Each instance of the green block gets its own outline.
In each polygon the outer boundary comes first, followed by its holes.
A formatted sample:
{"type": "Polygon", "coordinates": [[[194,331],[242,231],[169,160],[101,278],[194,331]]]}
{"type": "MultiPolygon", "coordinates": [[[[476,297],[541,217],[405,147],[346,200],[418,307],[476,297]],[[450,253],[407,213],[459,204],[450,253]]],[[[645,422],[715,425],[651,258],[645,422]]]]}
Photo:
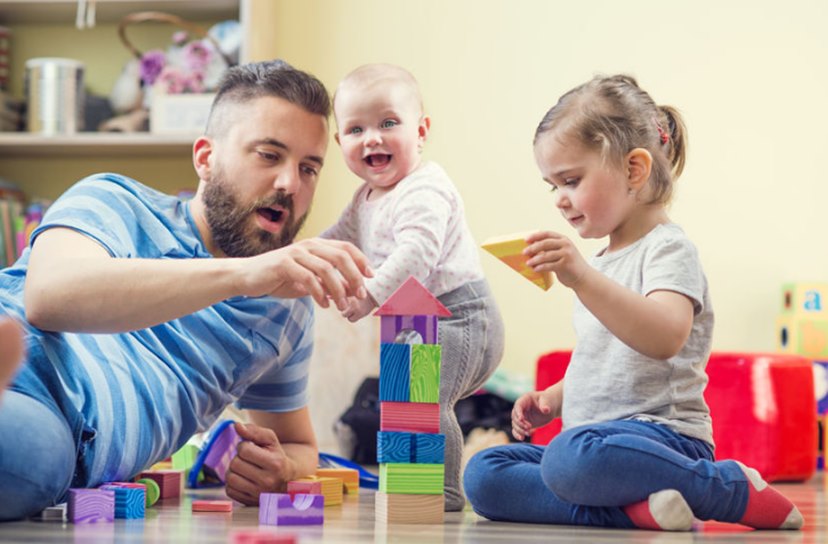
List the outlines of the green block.
{"type": "Polygon", "coordinates": [[[380,465],[379,491],[394,494],[443,494],[444,484],[444,464],[438,464],[386,463],[380,465]]]}
{"type": "MultiPolygon", "coordinates": [[[[189,473],[199,454],[199,450],[195,445],[187,443],[172,455],[172,468],[184,470],[183,476],[185,481],[189,481],[189,473]]],[[[197,482],[203,481],[204,477],[202,472],[200,470],[197,482]]]]}
{"type": "Polygon", "coordinates": [[[439,403],[441,354],[441,346],[437,344],[413,344],[411,348],[410,393],[410,402],[421,403],[439,403]]]}

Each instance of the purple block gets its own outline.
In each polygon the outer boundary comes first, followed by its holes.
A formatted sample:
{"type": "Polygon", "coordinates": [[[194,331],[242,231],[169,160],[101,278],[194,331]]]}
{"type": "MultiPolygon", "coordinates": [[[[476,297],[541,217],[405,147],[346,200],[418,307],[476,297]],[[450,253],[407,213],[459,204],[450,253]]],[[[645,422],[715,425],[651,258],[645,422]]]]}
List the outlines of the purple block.
{"type": "Polygon", "coordinates": [[[234,425],[230,424],[222,430],[221,434],[214,441],[204,461],[204,467],[214,472],[221,482],[225,482],[226,473],[232,460],[236,455],[238,445],[242,440],[235,430],[234,425]]]}
{"type": "Polygon", "coordinates": [[[323,521],[324,496],[319,494],[307,494],[297,493],[292,501],[290,495],[281,493],[261,493],[259,500],[259,525],[321,525],[323,521]]]}
{"type": "Polygon", "coordinates": [[[421,343],[428,344],[434,344],[438,343],[438,320],[436,316],[417,315],[413,316],[407,315],[402,316],[390,315],[383,315],[381,318],[381,342],[386,343],[399,343],[397,337],[401,331],[408,330],[412,330],[417,332],[421,338],[421,343]]]}
{"type": "Polygon", "coordinates": [[[78,523],[110,522],[114,521],[115,511],[115,492],[111,490],[95,489],[70,489],[67,510],[67,518],[69,522],[78,523]]]}

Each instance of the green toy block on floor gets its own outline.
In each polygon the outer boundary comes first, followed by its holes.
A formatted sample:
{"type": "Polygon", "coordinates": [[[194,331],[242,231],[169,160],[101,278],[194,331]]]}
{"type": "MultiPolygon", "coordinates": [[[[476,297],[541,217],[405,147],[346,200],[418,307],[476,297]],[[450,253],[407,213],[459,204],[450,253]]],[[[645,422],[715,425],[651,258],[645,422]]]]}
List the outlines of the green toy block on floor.
{"type": "Polygon", "coordinates": [[[380,464],[379,491],[384,493],[405,494],[442,494],[444,486],[444,464],[438,464],[386,463],[388,464],[380,464]]]}

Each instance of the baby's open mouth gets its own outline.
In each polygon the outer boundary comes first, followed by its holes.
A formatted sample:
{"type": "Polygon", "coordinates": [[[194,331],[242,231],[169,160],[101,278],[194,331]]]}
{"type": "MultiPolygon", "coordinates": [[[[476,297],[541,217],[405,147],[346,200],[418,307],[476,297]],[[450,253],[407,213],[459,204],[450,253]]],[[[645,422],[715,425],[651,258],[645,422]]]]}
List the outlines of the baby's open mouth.
{"type": "Polygon", "coordinates": [[[369,166],[374,167],[378,167],[383,166],[389,163],[391,159],[391,155],[387,154],[372,154],[364,158],[364,160],[369,166]]]}

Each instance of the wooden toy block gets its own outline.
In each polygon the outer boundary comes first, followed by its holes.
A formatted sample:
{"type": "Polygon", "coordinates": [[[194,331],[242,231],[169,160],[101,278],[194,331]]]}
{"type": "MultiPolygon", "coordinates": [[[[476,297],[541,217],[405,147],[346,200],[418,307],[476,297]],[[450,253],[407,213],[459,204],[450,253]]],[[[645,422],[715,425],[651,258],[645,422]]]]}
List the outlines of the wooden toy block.
{"type": "Polygon", "coordinates": [[[381,317],[381,343],[408,343],[399,339],[402,333],[407,334],[411,331],[417,332],[423,344],[438,344],[438,338],[437,317],[450,317],[451,312],[419,282],[411,275],[378,309],[374,314],[381,317]]]}
{"type": "Polygon", "coordinates": [[[278,533],[267,531],[259,531],[250,530],[246,531],[238,531],[231,533],[231,544],[296,544],[297,540],[295,535],[278,533]]]}
{"type": "Polygon", "coordinates": [[[324,520],[324,497],[320,495],[297,494],[293,500],[288,494],[276,493],[261,493],[259,499],[259,525],[321,525],[324,520]]]}
{"type": "Polygon", "coordinates": [[[444,463],[445,436],[440,434],[378,431],[377,439],[377,459],[379,464],[388,463],[415,463],[438,464],[444,463]]]}
{"type": "Polygon", "coordinates": [[[289,481],[287,485],[287,491],[291,498],[294,498],[296,494],[323,494],[322,489],[322,482],[318,480],[304,479],[289,481]]]}
{"type": "Polygon", "coordinates": [[[393,494],[397,493],[404,494],[442,494],[444,485],[444,465],[440,464],[380,463],[379,491],[393,494]]]}
{"type": "Polygon", "coordinates": [[[445,458],[444,454],[445,450],[445,435],[441,434],[415,433],[413,437],[415,441],[414,463],[433,464],[443,464],[445,458]]]}
{"type": "Polygon", "coordinates": [[[374,314],[378,316],[387,315],[428,315],[440,317],[451,317],[451,312],[426,288],[413,276],[409,276],[403,284],[392,293],[374,314]]]}
{"type": "Polygon", "coordinates": [[[193,500],[191,506],[192,512],[233,512],[233,502],[229,500],[193,500]]]}
{"type": "Polygon", "coordinates": [[[798,314],[781,314],[777,319],[777,350],[781,352],[802,355],[814,359],[828,359],[828,318],[808,318],[798,314]]]}
{"type": "Polygon", "coordinates": [[[828,413],[828,361],[813,360],[815,396],[817,403],[817,414],[824,414],[828,413]]]}
{"type": "Polygon", "coordinates": [[[115,503],[115,509],[114,511],[116,519],[140,519],[145,517],[146,500],[145,496],[146,492],[145,486],[121,485],[124,483],[118,482],[102,485],[100,488],[114,491],[115,503]]]}
{"type": "Polygon", "coordinates": [[[503,262],[511,268],[542,289],[547,290],[553,285],[552,273],[548,272],[538,273],[526,264],[528,258],[521,252],[528,246],[524,238],[529,234],[527,233],[494,237],[486,240],[481,247],[503,262]]]}
{"type": "Polygon", "coordinates": [[[155,480],[148,478],[141,478],[136,481],[136,483],[145,486],[145,498],[146,502],[145,505],[148,508],[154,505],[160,499],[160,487],[155,480]]]}
{"type": "Polygon", "coordinates": [[[379,395],[381,401],[392,401],[405,402],[409,401],[410,389],[411,346],[405,344],[383,343],[380,350],[380,376],[379,395]]]}
{"type": "Polygon", "coordinates": [[[828,309],[825,304],[828,304],[828,283],[820,282],[806,282],[804,283],[787,283],[782,285],[782,313],[787,314],[797,314],[803,317],[816,317],[824,319],[828,319],[828,309]]]}
{"type": "MultiPolygon", "coordinates": [[[[425,344],[415,344],[410,346],[411,351],[410,388],[410,402],[421,403],[439,403],[441,352],[441,347],[438,343],[433,345],[425,344]]],[[[381,400],[402,400],[400,399],[385,399],[381,397],[381,400]]]]}
{"type": "Polygon", "coordinates": [[[380,523],[419,524],[442,524],[444,520],[445,497],[441,494],[416,495],[412,494],[390,494],[382,492],[376,492],[375,520],[380,523]]]}
{"type": "Polygon", "coordinates": [[[406,432],[378,431],[377,436],[377,460],[378,464],[391,463],[410,463],[413,457],[412,446],[412,439],[413,433],[406,432]]]}
{"type": "Polygon", "coordinates": [[[212,440],[209,451],[206,456],[203,465],[203,470],[212,476],[215,476],[221,483],[225,483],[226,473],[230,463],[237,454],[237,447],[243,441],[237,433],[233,424],[229,424],[222,429],[219,435],[212,440]]]}
{"type": "Polygon", "coordinates": [[[83,523],[110,522],[114,521],[115,513],[115,494],[113,490],[97,489],[69,489],[69,497],[67,507],[67,518],[69,522],[79,524],[83,523]]]}
{"type": "Polygon", "coordinates": [[[310,483],[318,483],[321,488],[321,493],[324,497],[324,506],[331,506],[343,504],[343,491],[344,485],[342,480],[338,478],[326,477],[309,476],[295,480],[297,484],[305,482],[310,483]]]}
{"type": "Polygon", "coordinates": [[[139,481],[145,479],[149,479],[155,482],[159,488],[159,499],[161,500],[180,497],[182,493],[183,483],[183,471],[174,470],[155,470],[145,471],[139,474],[139,481]]]}
{"type": "Polygon", "coordinates": [[[57,505],[48,507],[40,513],[38,517],[40,521],[55,521],[62,522],[66,521],[67,503],[61,503],[57,505]]]}
{"type": "Polygon", "coordinates": [[[440,432],[440,413],[439,404],[425,403],[393,402],[380,402],[380,430],[385,431],[418,432],[436,434],[440,432]]]}
{"type": "Polygon", "coordinates": [[[348,468],[319,468],[316,472],[316,477],[328,477],[342,479],[345,494],[359,494],[359,470],[348,468]]]}

